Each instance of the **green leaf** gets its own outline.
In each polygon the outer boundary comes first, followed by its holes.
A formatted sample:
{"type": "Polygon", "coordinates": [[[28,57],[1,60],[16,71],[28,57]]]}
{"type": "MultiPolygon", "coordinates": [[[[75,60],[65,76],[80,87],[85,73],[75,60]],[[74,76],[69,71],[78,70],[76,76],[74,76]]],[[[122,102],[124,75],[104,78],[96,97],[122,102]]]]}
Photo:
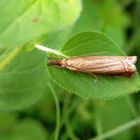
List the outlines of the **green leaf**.
{"type": "Polygon", "coordinates": [[[0,46],[21,46],[39,36],[43,34],[63,28],[73,23],[77,18],[80,14],[81,8],[81,1],[79,0],[48,0],[30,0],[20,1],[16,0],[8,1],[8,5],[6,0],[1,0],[0,3],[0,20],[1,18],[0,27],[0,46]]]}
{"type": "MultiPolygon", "coordinates": [[[[130,77],[120,76],[99,76],[99,78],[95,78],[95,77],[90,75],[90,74],[85,73],[75,72],[65,69],[60,68],[53,66],[48,66],[49,74],[50,72],[50,77],[60,86],[64,88],[70,92],[80,96],[84,98],[101,99],[109,99],[115,97],[127,95],[131,93],[137,92],[139,90],[140,84],[139,78],[137,74],[133,75],[130,79],[130,77]]],[[[63,48],[62,51],[65,55],[73,56],[86,55],[124,55],[126,54],[112,41],[105,35],[101,33],[93,32],[84,32],[75,36],[69,41],[66,44],[63,48]]]]}
{"type": "Polygon", "coordinates": [[[15,59],[15,60],[10,63],[5,69],[5,70],[0,72],[0,110],[10,110],[21,109],[30,105],[37,101],[41,96],[45,87],[44,85],[46,80],[45,78],[46,70],[45,63],[46,65],[45,57],[44,53],[35,49],[35,50],[28,52],[23,52],[18,55],[15,59]]]}

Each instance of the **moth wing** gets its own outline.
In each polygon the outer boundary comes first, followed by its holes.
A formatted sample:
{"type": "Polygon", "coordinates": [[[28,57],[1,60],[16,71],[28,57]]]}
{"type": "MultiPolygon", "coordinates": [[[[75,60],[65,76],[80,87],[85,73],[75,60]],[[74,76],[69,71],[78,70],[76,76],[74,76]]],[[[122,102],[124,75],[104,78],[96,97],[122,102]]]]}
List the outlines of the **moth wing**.
{"type": "Polygon", "coordinates": [[[108,58],[108,56],[106,57],[90,56],[88,57],[80,57],[69,59],[67,62],[67,68],[74,70],[82,71],[87,72],[106,71],[110,71],[110,69],[120,69],[120,67],[124,69],[124,65],[122,61],[123,60],[111,58],[108,58]]]}

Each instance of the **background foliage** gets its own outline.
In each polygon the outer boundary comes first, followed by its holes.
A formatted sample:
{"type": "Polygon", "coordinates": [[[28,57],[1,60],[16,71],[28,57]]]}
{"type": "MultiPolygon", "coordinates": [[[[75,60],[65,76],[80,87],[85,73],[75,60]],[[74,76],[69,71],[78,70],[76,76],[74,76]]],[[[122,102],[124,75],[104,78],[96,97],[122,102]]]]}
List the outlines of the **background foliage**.
{"type": "Polygon", "coordinates": [[[140,139],[139,113],[140,109],[139,95],[140,83],[139,77],[137,72],[132,78],[117,76],[101,76],[97,79],[88,74],[76,73],[71,71],[50,66],[47,66],[47,61],[49,54],[34,48],[35,43],[41,43],[49,48],[55,49],[68,56],[83,55],[137,55],[138,59],[137,68],[139,73],[140,69],[139,63],[140,55],[139,47],[140,45],[140,0],[82,0],[84,1],[76,0],[14,0],[10,1],[4,0],[0,0],[0,16],[1,20],[0,25],[0,139],[5,140],[34,140],[38,139],[43,140],[50,139],[61,140],[87,140],[91,139],[95,140],[99,139],[122,140],[136,140],[140,139]]]}

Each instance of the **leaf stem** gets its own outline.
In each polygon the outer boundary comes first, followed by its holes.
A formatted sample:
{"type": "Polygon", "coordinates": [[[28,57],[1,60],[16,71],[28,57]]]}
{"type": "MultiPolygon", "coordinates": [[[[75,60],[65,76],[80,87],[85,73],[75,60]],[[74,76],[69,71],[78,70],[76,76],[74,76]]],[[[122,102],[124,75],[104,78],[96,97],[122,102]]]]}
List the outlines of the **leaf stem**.
{"type": "Polygon", "coordinates": [[[119,133],[127,129],[131,129],[130,128],[134,127],[140,123],[140,117],[138,118],[133,120],[118,127],[113,129],[112,130],[105,133],[101,135],[94,138],[89,139],[91,140],[97,140],[106,139],[118,134],[119,133]]]}
{"type": "Polygon", "coordinates": [[[35,47],[40,50],[43,51],[48,52],[46,53],[50,53],[63,57],[68,58],[68,56],[57,50],[52,49],[44,46],[43,45],[35,44],[35,47]]]}
{"type": "Polygon", "coordinates": [[[55,103],[56,107],[56,127],[54,140],[58,140],[59,138],[60,124],[60,108],[58,98],[55,91],[53,86],[50,84],[47,85],[49,86],[51,91],[54,98],[55,103]]]}

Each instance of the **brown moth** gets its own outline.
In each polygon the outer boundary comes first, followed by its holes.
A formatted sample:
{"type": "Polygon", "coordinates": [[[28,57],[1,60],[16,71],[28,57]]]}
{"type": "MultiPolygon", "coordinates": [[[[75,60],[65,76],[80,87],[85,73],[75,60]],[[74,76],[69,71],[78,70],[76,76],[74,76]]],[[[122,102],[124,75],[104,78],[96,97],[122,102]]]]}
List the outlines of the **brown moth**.
{"type": "Polygon", "coordinates": [[[61,60],[50,60],[49,59],[48,64],[53,65],[58,65],[64,68],[66,68],[70,70],[75,71],[83,72],[95,74],[100,74],[115,75],[119,75],[130,76],[137,71],[136,70],[135,64],[137,60],[137,57],[135,56],[80,56],[78,57],[73,57],[66,59],[65,58],[61,60]]]}

